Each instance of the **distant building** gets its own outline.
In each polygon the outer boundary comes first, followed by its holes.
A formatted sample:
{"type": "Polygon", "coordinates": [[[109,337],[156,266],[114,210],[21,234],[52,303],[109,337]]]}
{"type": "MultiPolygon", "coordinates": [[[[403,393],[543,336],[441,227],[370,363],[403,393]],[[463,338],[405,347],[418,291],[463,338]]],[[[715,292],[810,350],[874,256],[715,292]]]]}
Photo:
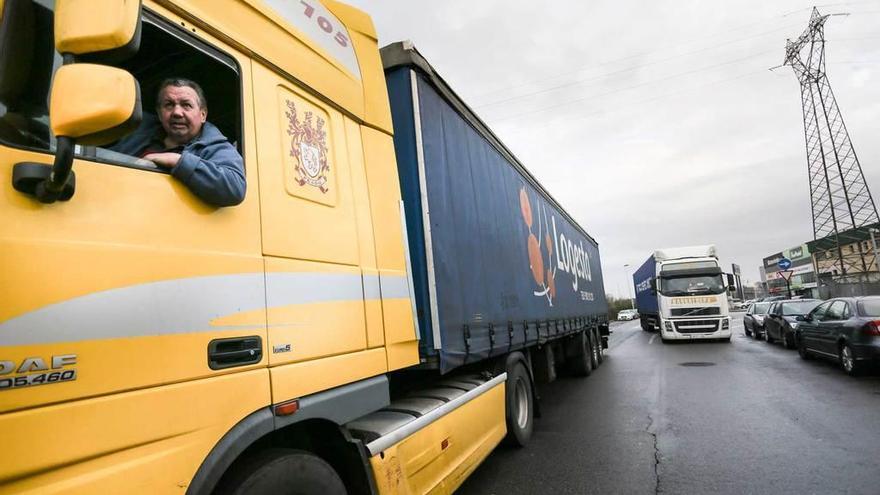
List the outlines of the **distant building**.
{"type": "Polygon", "coordinates": [[[762,277],[765,281],[768,295],[787,295],[787,287],[784,275],[790,274],[790,289],[793,296],[815,297],[819,294],[817,290],[818,284],[813,259],[808,244],[803,244],[763,258],[762,277]],[[782,274],[777,262],[784,258],[791,260],[791,265],[786,274],[782,274]]]}
{"type": "Polygon", "coordinates": [[[819,281],[818,296],[822,298],[880,294],[880,274],[875,253],[880,238],[879,223],[841,232],[835,236],[831,236],[808,243],[813,255],[819,281]]]}
{"type": "Polygon", "coordinates": [[[755,283],[751,290],[755,293],[755,298],[762,298],[767,296],[766,283],[761,281],[755,283]]]}
{"type": "Polygon", "coordinates": [[[878,277],[878,269],[874,251],[874,242],[880,239],[872,239],[871,231],[876,225],[849,230],[838,234],[841,244],[839,257],[837,251],[837,243],[833,236],[809,242],[810,249],[814,254],[815,262],[820,279],[832,278],[837,279],[841,277],[865,280],[876,281],[878,277]]]}

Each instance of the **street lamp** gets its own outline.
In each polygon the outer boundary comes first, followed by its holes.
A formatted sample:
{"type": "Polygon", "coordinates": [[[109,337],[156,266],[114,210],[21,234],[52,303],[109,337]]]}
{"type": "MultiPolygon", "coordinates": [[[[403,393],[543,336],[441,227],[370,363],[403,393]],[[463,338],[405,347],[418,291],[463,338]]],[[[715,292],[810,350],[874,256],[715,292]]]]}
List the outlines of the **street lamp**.
{"type": "MultiPolygon", "coordinates": [[[[628,268],[631,266],[628,264],[624,264],[623,266],[625,270],[625,272],[628,278],[627,281],[627,286],[632,287],[633,292],[634,291],[634,287],[632,283],[632,277],[630,274],[628,268]]],[[[634,300],[631,296],[630,298],[631,304],[631,309],[634,309],[634,300]]],[[[629,288],[628,290],[627,288],[627,296],[629,297],[631,293],[629,288]]]]}

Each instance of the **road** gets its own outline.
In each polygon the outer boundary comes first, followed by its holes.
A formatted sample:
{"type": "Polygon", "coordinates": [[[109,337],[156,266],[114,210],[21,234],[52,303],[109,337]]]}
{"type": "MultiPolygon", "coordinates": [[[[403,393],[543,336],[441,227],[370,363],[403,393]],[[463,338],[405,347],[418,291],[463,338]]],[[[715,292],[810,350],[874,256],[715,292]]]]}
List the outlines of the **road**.
{"type": "Polygon", "coordinates": [[[733,342],[663,344],[656,334],[643,332],[637,322],[614,323],[605,363],[587,379],[565,377],[539,388],[542,416],[537,420],[531,443],[524,450],[499,446],[462,487],[458,493],[512,495],[546,493],[705,494],[709,493],[880,494],[880,376],[848,377],[832,363],[800,360],[796,352],[745,337],[742,330],[742,313],[735,313],[733,342]]]}

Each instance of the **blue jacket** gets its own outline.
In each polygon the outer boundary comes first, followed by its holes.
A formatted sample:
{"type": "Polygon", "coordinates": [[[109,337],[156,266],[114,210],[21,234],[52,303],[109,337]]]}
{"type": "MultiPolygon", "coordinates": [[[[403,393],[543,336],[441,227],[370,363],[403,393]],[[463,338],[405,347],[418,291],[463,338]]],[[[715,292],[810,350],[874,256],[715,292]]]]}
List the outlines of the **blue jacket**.
{"type": "MultiPolygon", "coordinates": [[[[244,199],[246,191],[246,182],[242,157],[217,127],[206,121],[199,135],[183,148],[179,162],[171,171],[171,175],[182,182],[197,196],[207,203],[217,206],[232,206],[240,204],[244,199]]],[[[138,157],[162,129],[157,117],[145,115],[143,123],[138,129],[112,147],[114,151],[138,157]]]]}

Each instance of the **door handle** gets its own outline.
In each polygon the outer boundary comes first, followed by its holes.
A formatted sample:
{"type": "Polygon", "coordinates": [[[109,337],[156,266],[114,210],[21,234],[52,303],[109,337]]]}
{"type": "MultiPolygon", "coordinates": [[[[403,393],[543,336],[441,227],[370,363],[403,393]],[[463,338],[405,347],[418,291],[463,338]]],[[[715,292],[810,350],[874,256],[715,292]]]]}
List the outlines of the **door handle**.
{"type": "Polygon", "coordinates": [[[246,337],[240,337],[212,340],[208,346],[208,364],[211,369],[215,370],[258,363],[262,360],[262,339],[258,336],[248,336],[246,337]]]}

